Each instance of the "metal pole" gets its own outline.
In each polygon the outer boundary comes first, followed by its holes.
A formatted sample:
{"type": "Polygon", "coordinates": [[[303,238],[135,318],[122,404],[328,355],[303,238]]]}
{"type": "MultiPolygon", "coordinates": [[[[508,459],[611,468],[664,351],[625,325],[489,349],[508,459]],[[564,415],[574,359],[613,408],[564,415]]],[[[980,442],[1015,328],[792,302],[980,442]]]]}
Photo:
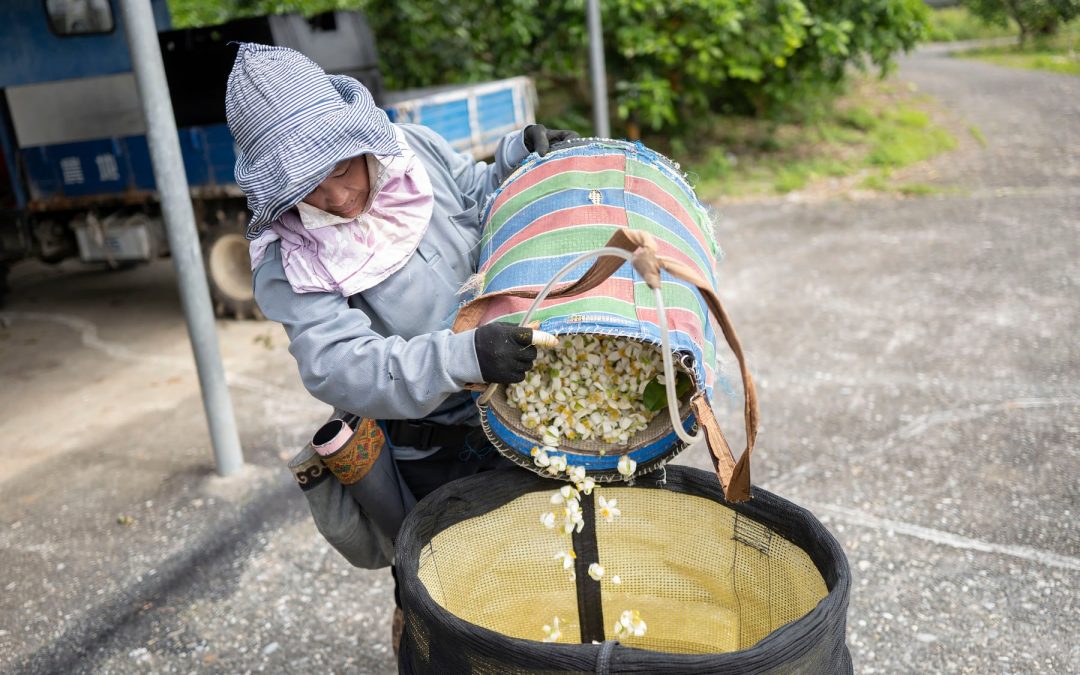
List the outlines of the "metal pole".
{"type": "Polygon", "coordinates": [[[150,0],[120,0],[124,25],[147,128],[147,137],[172,258],[178,275],[180,296],[198,373],[218,474],[224,476],[238,472],[244,462],[230,396],[226,384],[190,196],[150,0]]]}
{"type": "Polygon", "coordinates": [[[600,7],[599,0],[588,0],[587,7],[587,20],[589,36],[589,50],[590,72],[592,83],[594,130],[596,136],[605,138],[610,137],[610,128],[608,107],[606,77],[600,7]]]}

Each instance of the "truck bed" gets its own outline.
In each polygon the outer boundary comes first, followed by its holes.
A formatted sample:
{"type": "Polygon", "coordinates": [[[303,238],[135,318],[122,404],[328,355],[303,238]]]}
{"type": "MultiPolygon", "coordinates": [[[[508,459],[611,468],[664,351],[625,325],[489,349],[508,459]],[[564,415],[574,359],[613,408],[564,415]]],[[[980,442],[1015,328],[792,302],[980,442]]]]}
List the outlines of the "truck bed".
{"type": "Polygon", "coordinates": [[[412,89],[385,93],[383,106],[392,121],[422,124],[433,129],[450,142],[458,151],[469,152],[478,158],[491,156],[503,135],[535,121],[535,91],[531,80],[525,76],[481,83],[412,89]]]}

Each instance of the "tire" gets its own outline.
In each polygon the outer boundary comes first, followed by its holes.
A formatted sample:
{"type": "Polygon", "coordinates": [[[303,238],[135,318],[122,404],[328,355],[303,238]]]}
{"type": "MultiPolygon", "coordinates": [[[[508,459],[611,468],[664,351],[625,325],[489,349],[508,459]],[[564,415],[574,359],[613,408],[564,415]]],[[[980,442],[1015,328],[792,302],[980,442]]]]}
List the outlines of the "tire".
{"type": "Polygon", "coordinates": [[[215,313],[218,318],[263,319],[254,299],[248,247],[248,242],[242,234],[218,228],[203,235],[203,254],[207,277],[215,313]]]}

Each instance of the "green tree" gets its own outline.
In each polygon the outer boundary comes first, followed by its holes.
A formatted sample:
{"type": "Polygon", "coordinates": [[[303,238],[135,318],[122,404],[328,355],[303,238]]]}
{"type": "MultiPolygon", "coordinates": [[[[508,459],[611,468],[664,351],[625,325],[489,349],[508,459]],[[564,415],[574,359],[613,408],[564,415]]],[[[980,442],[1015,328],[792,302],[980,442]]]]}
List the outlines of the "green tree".
{"type": "Polygon", "coordinates": [[[1041,37],[1053,35],[1063,23],[1067,23],[1080,15],[1080,0],[964,0],[964,4],[976,15],[989,23],[1006,26],[1010,18],[1019,26],[1021,45],[1025,44],[1030,37],[1041,37]]]}
{"type": "MultiPolygon", "coordinates": [[[[617,118],[632,137],[641,129],[668,134],[692,134],[695,123],[718,111],[770,116],[798,109],[817,94],[841,84],[850,65],[862,69],[868,62],[887,70],[895,53],[910,48],[926,34],[927,9],[921,0],[603,0],[602,6],[608,78],[617,118]]],[[[379,39],[388,82],[393,86],[413,86],[530,73],[541,82],[553,83],[555,92],[571,90],[587,101],[587,41],[584,0],[510,0],[496,4],[477,0],[397,0],[393,3],[369,0],[365,8],[379,39]]]]}
{"type": "MultiPolygon", "coordinates": [[[[896,52],[912,48],[925,34],[928,11],[922,0],[601,0],[609,86],[620,131],[632,137],[643,131],[692,137],[698,124],[717,112],[772,116],[798,111],[842,83],[850,67],[888,69],[896,52]]],[[[585,0],[339,0],[233,0],[225,13],[248,15],[274,11],[322,11],[333,8],[363,9],[377,37],[383,74],[390,89],[481,80],[527,73],[536,78],[543,100],[589,101],[585,0]]],[[[211,0],[171,0],[175,17],[182,5],[185,21],[222,4],[211,0]]]]}

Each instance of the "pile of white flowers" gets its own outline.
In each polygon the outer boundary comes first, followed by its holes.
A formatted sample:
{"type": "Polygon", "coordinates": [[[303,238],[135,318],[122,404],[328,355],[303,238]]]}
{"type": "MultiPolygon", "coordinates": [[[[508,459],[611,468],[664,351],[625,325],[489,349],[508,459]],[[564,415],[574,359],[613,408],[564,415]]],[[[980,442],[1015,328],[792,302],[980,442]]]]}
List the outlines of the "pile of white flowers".
{"type": "Polygon", "coordinates": [[[657,347],[618,337],[585,335],[560,336],[558,345],[553,349],[540,348],[532,370],[522,382],[507,386],[507,401],[522,412],[521,422],[524,427],[535,431],[545,446],[559,446],[562,440],[601,440],[606,443],[626,445],[634,434],[646,428],[657,412],[647,409],[642,402],[642,395],[647,385],[663,372],[661,355],[657,347]]]}

